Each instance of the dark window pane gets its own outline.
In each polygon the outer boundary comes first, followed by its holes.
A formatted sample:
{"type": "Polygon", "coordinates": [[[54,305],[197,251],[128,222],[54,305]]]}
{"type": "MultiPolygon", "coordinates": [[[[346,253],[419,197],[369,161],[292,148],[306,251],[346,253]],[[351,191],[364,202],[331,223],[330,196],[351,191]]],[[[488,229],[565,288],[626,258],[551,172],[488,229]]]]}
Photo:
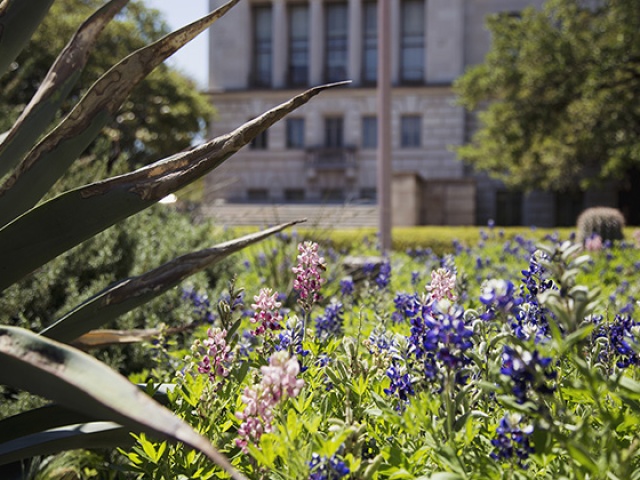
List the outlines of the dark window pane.
{"type": "Polygon", "coordinates": [[[322,200],[326,202],[343,202],[345,198],[345,194],[343,189],[339,188],[326,188],[322,190],[322,200]]]}
{"type": "Polygon", "coordinates": [[[339,81],[347,79],[347,66],[348,60],[347,56],[348,36],[347,6],[346,3],[330,3],[326,5],[325,16],[325,77],[328,82],[339,81]]]}
{"type": "Polygon", "coordinates": [[[338,148],[344,146],[343,135],[343,117],[326,117],[325,120],[325,146],[332,148],[338,148]]]}
{"type": "Polygon", "coordinates": [[[268,131],[266,130],[256,136],[250,143],[250,149],[259,150],[266,150],[268,147],[268,131]]]}
{"type": "Polygon", "coordinates": [[[289,11],[289,68],[288,73],[290,85],[306,85],[308,82],[309,60],[309,17],[307,5],[291,5],[289,11]]]}
{"type": "Polygon", "coordinates": [[[305,199],[305,189],[285,189],[284,193],[285,201],[290,202],[303,202],[305,199]]]}
{"type": "Polygon", "coordinates": [[[401,147],[406,148],[416,148],[421,146],[421,117],[418,115],[406,115],[401,117],[401,147]]]}
{"type": "Polygon", "coordinates": [[[305,133],[305,123],[303,118],[288,118],[286,121],[286,142],[287,148],[294,149],[300,149],[304,148],[305,143],[304,139],[305,133]]]}
{"type": "Polygon", "coordinates": [[[504,190],[496,192],[496,224],[502,226],[512,226],[521,225],[522,221],[522,193],[511,191],[504,190]]]}
{"type": "Polygon", "coordinates": [[[377,79],[377,4],[374,2],[365,2],[363,5],[363,55],[362,60],[363,64],[362,73],[362,81],[365,83],[375,83],[377,79]]]}
{"type": "Polygon", "coordinates": [[[267,201],[269,198],[269,193],[267,189],[257,188],[252,189],[247,189],[247,197],[249,201],[267,201]]]}
{"type": "Polygon", "coordinates": [[[400,55],[401,78],[402,82],[415,83],[423,82],[424,76],[424,50],[425,46],[424,15],[424,0],[404,0],[402,4],[401,38],[400,45],[401,50],[400,55]]]}
{"type": "Polygon", "coordinates": [[[253,35],[253,83],[257,86],[271,86],[272,58],[272,13],[271,6],[257,6],[253,8],[253,26],[254,30],[253,35]]]}
{"type": "Polygon", "coordinates": [[[362,118],[362,148],[369,149],[373,149],[377,148],[377,118],[374,116],[366,116],[362,118]]]}

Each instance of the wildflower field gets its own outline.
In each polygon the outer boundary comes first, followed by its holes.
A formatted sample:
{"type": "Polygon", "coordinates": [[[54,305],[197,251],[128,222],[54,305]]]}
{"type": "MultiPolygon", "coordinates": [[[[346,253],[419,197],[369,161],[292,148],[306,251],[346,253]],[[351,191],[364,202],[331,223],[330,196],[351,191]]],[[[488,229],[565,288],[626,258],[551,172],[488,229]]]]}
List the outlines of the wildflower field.
{"type": "MultiPolygon", "coordinates": [[[[636,321],[639,295],[640,250],[632,242],[591,242],[585,247],[555,234],[539,242],[520,236],[507,240],[497,228],[486,228],[472,246],[453,242],[449,253],[439,257],[426,249],[376,256],[375,237],[342,253],[287,233],[242,253],[243,271],[232,280],[222,298],[208,298],[208,292],[186,289],[183,297],[200,325],[190,350],[180,350],[167,338],[153,346],[157,365],[132,380],[148,382],[150,392],[160,384],[177,385],[166,390],[168,406],[212,441],[244,476],[253,479],[621,479],[640,478],[640,380],[638,376],[640,322],[636,321]]],[[[130,450],[121,450],[129,469],[143,478],[228,478],[227,474],[197,453],[178,445],[154,441],[141,435],[130,450]]]]}

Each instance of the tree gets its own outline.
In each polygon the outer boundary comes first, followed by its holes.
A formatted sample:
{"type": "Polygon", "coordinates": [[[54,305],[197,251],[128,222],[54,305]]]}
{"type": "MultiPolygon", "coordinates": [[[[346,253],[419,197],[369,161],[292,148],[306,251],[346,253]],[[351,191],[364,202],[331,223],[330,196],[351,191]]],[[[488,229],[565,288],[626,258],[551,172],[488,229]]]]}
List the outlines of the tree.
{"type": "Polygon", "coordinates": [[[518,17],[500,14],[489,17],[488,26],[492,35],[492,45],[484,63],[470,68],[455,84],[463,106],[471,110],[487,107],[479,113],[480,126],[471,143],[457,149],[461,158],[509,185],[527,190],[537,188],[559,191],[585,188],[600,181],[621,179],[631,170],[640,169],[640,103],[636,94],[640,89],[640,3],[636,0],[548,0],[542,10],[527,8],[518,17]]]}
{"type": "MultiPolygon", "coordinates": [[[[214,111],[206,96],[199,92],[194,83],[174,69],[161,65],[137,87],[122,107],[117,118],[103,130],[102,138],[94,142],[88,153],[107,153],[109,166],[122,155],[132,167],[146,164],[188,147],[196,137],[205,133],[206,124],[214,111]]],[[[0,104],[5,114],[0,120],[0,130],[5,131],[10,127],[37,89],[50,66],[78,26],[94,11],[105,3],[101,0],[59,0],[54,2],[48,15],[35,33],[28,47],[21,53],[12,66],[12,71],[0,78],[0,104]]],[[[62,114],[66,113],[94,81],[112,65],[133,51],[165,35],[169,30],[157,10],[147,8],[142,1],[132,1],[103,32],[76,89],[71,93],[62,114]]]]}

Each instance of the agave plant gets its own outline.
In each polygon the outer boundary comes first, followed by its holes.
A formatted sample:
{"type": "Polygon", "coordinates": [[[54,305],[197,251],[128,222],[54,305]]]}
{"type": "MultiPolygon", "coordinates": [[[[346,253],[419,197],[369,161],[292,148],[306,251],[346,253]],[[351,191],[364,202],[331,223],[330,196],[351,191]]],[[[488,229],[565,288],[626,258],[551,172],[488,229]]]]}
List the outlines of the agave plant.
{"type": "MultiPolygon", "coordinates": [[[[76,81],[101,30],[127,4],[127,0],[110,0],[83,23],[55,61],[40,88],[9,132],[2,135],[0,146],[0,176],[5,178],[0,187],[0,292],[28,275],[38,275],[39,267],[78,244],[210,172],[264,130],[332,84],[318,87],[296,96],[228,134],[129,173],[75,188],[44,202],[43,197],[112,118],[133,88],[163,61],[223,15],[240,0],[233,0],[206,16],[125,57],[96,81],[65,118],[52,127],[51,122],[76,81]]],[[[26,458],[81,447],[113,447],[130,441],[130,431],[142,432],[176,441],[201,451],[235,478],[243,478],[207,440],[136,386],[96,359],[70,346],[71,342],[179,284],[182,280],[225,257],[292,224],[285,224],[183,256],[140,276],[123,280],[92,296],[39,333],[8,325],[0,325],[0,383],[44,396],[56,403],[0,421],[0,476],[6,479],[11,465],[26,458]]],[[[6,72],[50,8],[54,0],[0,0],[0,73],[6,72]]]]}

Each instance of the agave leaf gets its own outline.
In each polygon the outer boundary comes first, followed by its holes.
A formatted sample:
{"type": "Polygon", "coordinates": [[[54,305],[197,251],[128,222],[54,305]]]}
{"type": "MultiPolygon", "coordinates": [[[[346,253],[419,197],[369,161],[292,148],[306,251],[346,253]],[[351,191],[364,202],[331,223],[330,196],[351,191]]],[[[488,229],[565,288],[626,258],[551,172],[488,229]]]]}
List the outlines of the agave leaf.
{"type": "Polygon", "coordinates": [[[132,53],[106,72],[103,76],[98,79],[65,119],[28,153],[0,188],[0,224],[6,224],[33,206],[44,196],[75,160],[95,138],[103,127],[109,122],[134,87],[141,81],[157,66],[225,14],[238,0],[232,0],[203,18],[169,34],[157,41],[132,53]]]}
{"type": "Polygon", "coordinates": [[[0,75],[5,73],[21,51],[28,43],[33,33],[44,18],[53,2],[53,0],[32,0],[28,1],[20,0],[2,0],[0,3],[0,75]]]}
{"type": "Polygon", "coordinates": [[[138,343],[150,340],[157,337],[162,334],[166,335],[170,335],[194,329],[197,325],[196,323],[191,323],[180,327],[141,329],[122,330],[108,329],[98,329],[90,331],[73,340],[70,344],[76,348],[85,351],[92,349],[103,348],[108,346],[138,343]]]}
{"type": "Polygon", "coordinates": [[[343,82],[313,88],[276,107],[233,131],[191,150],[173,156],[127,174],[112,178],[63,193],[26,213],[0,230],[0,291],[60,254],[114,224],[148,207],[167,195],[184,187],[214,169],[263,131],[325,89],[347,83],[343,82]]]}
{"type": "Polygon", "coordinates": [[[92,48],[103,29],[113,17],[130,0],[111,0],[92,15],[82,24],[54,62],[35,95],[10,130],[0,146],[0,178],[8,173],[34,145],[36,141],[53,119],[60,106],[76,83],[86,63],[92,48]]]}
{"type": "Polygon", "coordinates": [[[51,455],[67,450],[124,447],[130,446],[135,442],[129,430],[114,422],[92,422],[83,424],[67,425],[48,430],[41,431],[0,444],[0,473],[2,473],[2,466],[31,457],[51,455]]]}
{"type": "Polygon", "coordinates": [[[229,472],[233,478],[245,478],[236,472],[225,457],[212,447],[208,440],[196,432],[187,424],[142,392],[125,378],[98,360],[78,350],[17,327],[0,326],[0,362],[3,367],[0,371],[0,383],[23,389],[48,398],[70,409],[117,423],[130,430],[141,431],[160,437],[180,442],[203,453],[214,462],[229,472]]]}
{"type": "Polygon", "coordinates": [[[290,222],[259,232],[241,237],[210,248],[180,256],[165,264],[142,275],[119,282],[107,288],[77,307],[41,332],[41,335],[63,342],[70,342],[93,329],[149,301],[177,285],[186,278],[220,261],[230,255],[246,247],[299,222],[290,222]]]}
{"type": "MultiPolygon", "coordinates": [[[[93,422],[103,420],[95,415],[89,415],[70,409],[58,404],[50,404],[39,408],[35,408],[0,420],[0,447],[4,442],[12,441],[18,438],[48,430],[65,426],[93,422]]],[[[153,399],[163,405],[168,404],[168,391],[176,387],[172,384],[161,384],[154,386],[153,399]]],[[[146,389],[147,385],[137,385],[143,391],[146,389]]]]}

